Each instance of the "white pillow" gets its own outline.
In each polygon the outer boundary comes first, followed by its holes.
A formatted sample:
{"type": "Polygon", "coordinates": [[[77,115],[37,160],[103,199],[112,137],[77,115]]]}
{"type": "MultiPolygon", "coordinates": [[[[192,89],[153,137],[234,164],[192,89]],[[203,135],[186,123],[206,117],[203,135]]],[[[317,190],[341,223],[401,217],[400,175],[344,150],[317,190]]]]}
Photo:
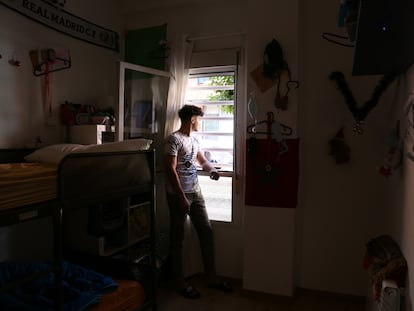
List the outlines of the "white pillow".
{"type": "Polygon", "coordinates": [[[58,164],[64,156],[71,152],[75,151],[79,151],[84,149],[88,146],[77,144],[54,144],[41,148],[26,156],[24,159],[29,162],[37,162],[54,164],[58,164]]]}
{"type": "Polygon", "coordinates": [[[149,139],[141,138],[137,138],[139,139],[134,139],[117,142],[106,143],[102,144],[87,145],[84,149],[76,150],[76,152],[105,152],[126,151],[149,150],[150,147],[153,141],[149,139]]]}
{"type": "Polygon", "coordinates": [[[78,153],[83,152],[106,152],[127,151],[148,150],[150,147],[153,141],[149,139],[139,138],[140,139],[125,140],[125,141],[100,144],[85,145],[77,144],[57,144],[48,146],[41,148],[26,156],[24,159],[29,162],[37,162],[55,164],[59,164],[63,157],[70,153],[74,152],[78,153]]]}

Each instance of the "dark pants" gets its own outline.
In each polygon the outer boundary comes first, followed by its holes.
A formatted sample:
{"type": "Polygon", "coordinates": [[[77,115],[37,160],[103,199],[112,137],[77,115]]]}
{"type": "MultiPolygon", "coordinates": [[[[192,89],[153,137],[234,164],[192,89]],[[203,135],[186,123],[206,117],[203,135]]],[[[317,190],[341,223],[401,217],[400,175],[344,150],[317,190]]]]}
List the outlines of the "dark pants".
{"type": "MultiPolygon", "coordinates": [[[[187,193],[186,196],[190,203],[190,209],[188,214],[195,228],[198,235],[205,272],[210,273],[215,273],[215,266],[214,247],[212,227],[208,217],[203,196],[201,192],[195,193],[187,193]]],[[[168,194],[167,197],[170,213],[170,254],[171,273],[173,278],[178,278],[183,277],[183,250],[184,230],[187,214],[183,214],[177,195],[168,194]]]]}

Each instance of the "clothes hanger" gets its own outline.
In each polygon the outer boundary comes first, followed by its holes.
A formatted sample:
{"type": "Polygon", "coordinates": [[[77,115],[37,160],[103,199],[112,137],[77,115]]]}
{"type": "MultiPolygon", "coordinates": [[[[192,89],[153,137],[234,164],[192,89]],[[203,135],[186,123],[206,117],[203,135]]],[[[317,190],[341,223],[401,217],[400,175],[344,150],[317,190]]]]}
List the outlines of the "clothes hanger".
{"type": "Polygon", "coordinates": [[[280,126],[280,134],[287,136],[288,136],[292,135],[293,131],[294,130],[290,127],[284,124],[277,121],[275,121],[274,114],[273,112],[267,112],[268,118],[265,120],[259,121],[254,123],[247,126],[247,133],[255,135],[256,134],[264,134],[270,136],[277,133],[274,133],[274,128],[273,123],[277,122],[280,126]],[[263,131],[257,130],[257,126],[261,124],[266,124],[266,131],[263,131]]]}

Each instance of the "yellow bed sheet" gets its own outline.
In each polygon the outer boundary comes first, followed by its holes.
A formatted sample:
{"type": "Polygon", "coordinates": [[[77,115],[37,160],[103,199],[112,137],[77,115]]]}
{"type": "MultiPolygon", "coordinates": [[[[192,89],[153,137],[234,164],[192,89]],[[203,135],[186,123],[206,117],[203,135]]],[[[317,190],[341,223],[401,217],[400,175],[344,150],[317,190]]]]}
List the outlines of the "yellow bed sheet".
{"type": "Polygon", "coordinates": [[[7,163],[5,164],[0,164],[0,210],[4,210],[18,207],[41,202],[56,199],[57,197],[57,166],[48,164],[38,163],[7,163]]]}

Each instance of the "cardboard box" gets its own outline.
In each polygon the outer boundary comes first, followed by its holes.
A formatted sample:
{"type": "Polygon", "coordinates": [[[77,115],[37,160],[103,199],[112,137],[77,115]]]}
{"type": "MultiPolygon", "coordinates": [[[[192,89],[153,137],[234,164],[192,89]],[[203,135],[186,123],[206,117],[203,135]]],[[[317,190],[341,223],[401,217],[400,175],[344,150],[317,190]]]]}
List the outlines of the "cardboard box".
{"type": "Polygon", "coordinates": [[[102,144],[102,132],[106,131],[106,126],[104,125],[73,125],[75,126],[71,126],[70,132],[71,138],[71,142],[77,144],[102,144]]]}

